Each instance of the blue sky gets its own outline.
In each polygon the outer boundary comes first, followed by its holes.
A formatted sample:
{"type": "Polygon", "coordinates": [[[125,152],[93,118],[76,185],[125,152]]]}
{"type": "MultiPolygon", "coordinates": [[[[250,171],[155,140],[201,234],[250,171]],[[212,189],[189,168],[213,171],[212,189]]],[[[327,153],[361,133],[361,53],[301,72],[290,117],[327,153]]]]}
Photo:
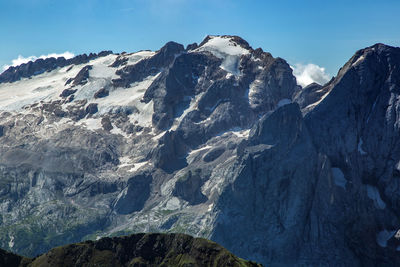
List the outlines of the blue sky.
{"type": "Polygon", "coordinates": [[[143,49],[156,50],[168,41],[173,40],[183,44],[199,42],[208,34],[222,34],[239,35],[248,41],[253,48],[261,47],[276,57],[282,57],[292,65],[312,63],[326,68],[327,73],[335,75],[340,67],[359,49],[380,42],[395,46],[400,46],[400,0],[394,0],[346,0],[290,0],[156,0],[0,0],[0,66],[8,64],[20,54],[24,57],[44,55],[69,51],[75,54],[112,50],[116,52],[131,52],[143,49]]]}

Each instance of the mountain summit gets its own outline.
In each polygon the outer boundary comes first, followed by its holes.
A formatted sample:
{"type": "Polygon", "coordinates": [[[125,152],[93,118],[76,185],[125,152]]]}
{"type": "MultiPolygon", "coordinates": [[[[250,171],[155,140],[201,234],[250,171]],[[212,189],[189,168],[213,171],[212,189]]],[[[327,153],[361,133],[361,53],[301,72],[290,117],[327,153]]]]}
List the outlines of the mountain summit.
{"type": "Polygon", "coordinates": [[[8,69],[0,78],[0,247],[29,256],[40,254],[57,245],[108,236],[140,232],[181,232],[209,238],[218,242],[240,257],[257,261],[267,265],[348,266],[396,265],[400,263],[397,250],[399,249],[398,187],[400,155],[398,121],[400,49],[380,44],[358,51],[330,82],[324,85],[312,84],[303,89],[298,85],[287,62],[259,49],[254,49],[238,36],[208,36],[200,44],[182,45],[171,41],[157,51],[114,54],[110,52],[79,56],[69,60],[49,59],[32,62],[8,69]]]}

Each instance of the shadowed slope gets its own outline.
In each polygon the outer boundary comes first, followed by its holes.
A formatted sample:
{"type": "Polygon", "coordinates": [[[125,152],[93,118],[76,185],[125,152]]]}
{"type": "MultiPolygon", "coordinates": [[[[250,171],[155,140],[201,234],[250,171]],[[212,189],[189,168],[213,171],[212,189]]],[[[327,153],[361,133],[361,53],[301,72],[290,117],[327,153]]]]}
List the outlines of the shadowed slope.
{"type": "Polygon", "coordinates": [[[136,235],[110,238],[103,238],[97,241],[88,241],[55,248],[46,253],[31,260],[5,251],[0,251],[0,265],[12,267],[17,266],[25,266],[29,267],[46,266],[56,267],[67,266],[137,266],[249,266],[262,266],[255,263],[243,260],[235,256],[219,245],[211,241],[182,234],[134,234],[136,235]]]}

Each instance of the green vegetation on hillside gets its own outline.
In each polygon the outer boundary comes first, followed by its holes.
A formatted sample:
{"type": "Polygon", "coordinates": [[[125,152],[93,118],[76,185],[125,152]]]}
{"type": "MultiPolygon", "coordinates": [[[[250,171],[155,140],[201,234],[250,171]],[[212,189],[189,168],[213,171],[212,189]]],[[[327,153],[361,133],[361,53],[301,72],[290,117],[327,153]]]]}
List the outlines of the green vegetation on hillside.
{"type": "Polygon", "coordinates": [[[0,266],[15,267],[63,267],[78,266],[82,267],[101,266],[123,267],[128,266],[202,266],[217,267],[230,266],[235,267],[262,266],[259,264],[244,260],[237,257],[221,246],[214,242],[201,238],[194,238],[188,235],[182,234],[134,234],[134,235],[110,238],[109,237],[103,238],[97,241],[89,241],[57,247],[52,249],[48,252],[33,259],[25,258],[0,249],[0,266]]]}

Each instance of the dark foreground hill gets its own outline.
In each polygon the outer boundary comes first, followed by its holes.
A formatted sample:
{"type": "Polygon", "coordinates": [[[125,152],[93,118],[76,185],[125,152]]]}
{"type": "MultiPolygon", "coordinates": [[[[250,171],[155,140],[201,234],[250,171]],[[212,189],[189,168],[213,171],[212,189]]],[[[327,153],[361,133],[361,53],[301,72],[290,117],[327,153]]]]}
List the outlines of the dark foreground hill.
{"type": "Polygon", "coordinates": [[[97,241],[89,241],[53,248],[48,252],[33,259],[26,258],[0,249],[0,267],[66,267],[77,266],[81,267],[98,266],[111,266],[115,267],[124,266],[222,266],[242,267],[249,266],[262,266],[259,264],[244,260],[237,257],[224,248],[214,242],[201,238],[194,238],[188,235],[182,234],[136,234],[128,236],[109,238],[103,238],[97,241]]]}

